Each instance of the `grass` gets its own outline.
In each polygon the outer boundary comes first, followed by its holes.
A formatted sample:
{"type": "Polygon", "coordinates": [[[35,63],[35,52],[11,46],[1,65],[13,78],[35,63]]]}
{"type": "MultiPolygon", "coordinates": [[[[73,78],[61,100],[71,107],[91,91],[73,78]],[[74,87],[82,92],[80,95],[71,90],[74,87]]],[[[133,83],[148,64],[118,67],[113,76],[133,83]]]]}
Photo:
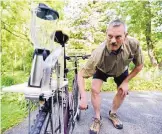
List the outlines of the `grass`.
{"type": "MultiPolygon", "coordinates": [[[[2,93],[1,96],[1,131],[3,132],[8,129],[16,125],[22,121],[27,115],[27,110],[25,102],[24,97],[22,94],[14,93],[2,93]]],[[[13,73],[15,74],[13,75],[9,72],[4,73],[1,79],[2,79],[1,87],[9,86],[13,84],[23,83],[23,82],[27,81],[28,77],[23,71],[18,71],[13,73]]]]}
{"type": "MultiPolygon", "coordinates": [[[[27,104],[28,104],[24,97],[24,95],[19,93],[4,93],[0,96],[2,97],[1,102],[1,108],[2,106],[1,114],[1,118],[2,126],[1,124],[2,132],[3,132],[8,129],[18,124],[23,121],[24,118],[28,116],[28,109],[27,104]]],[[[31,109],[32,111],[35,110],[37,104],[33,103],[31,109]]]]}
{"type": "Polygon", "coordinates": [[[19,123],[26,117],[27,113],[26,109],[21,107],[18,103],[14,102],[9,103],[7,102],[2,102],[1,107],[2,105],[1,115],[2,113],[1,121],[2,127],[1,125],[2,131],[3,132],[8,129],[12,127],[13,126],[17,125],[19,123]]]}
{"type": "Polygon", "coordinates": [[[28,81],[28,79],[29,75],[26,73],[22,71],[16,71],[16,73],[15,71],[13,75],[11,72],[7,72],[3,73],[2,78],[1,76],[1,81],[2,87],[7,86],[14,85],[15,84],[22,83],[26,81],[28,81]]]}
{"type": "Polygon", "coordinates": [[[22,94],[18,93],[2,93],[1,96],[1,122],[2,126],[1,124],[2,132],[3,132],[8,129],[21,122],[27,115],[27,107],[25,99],[24,101],[24,96],[22,94]]]}

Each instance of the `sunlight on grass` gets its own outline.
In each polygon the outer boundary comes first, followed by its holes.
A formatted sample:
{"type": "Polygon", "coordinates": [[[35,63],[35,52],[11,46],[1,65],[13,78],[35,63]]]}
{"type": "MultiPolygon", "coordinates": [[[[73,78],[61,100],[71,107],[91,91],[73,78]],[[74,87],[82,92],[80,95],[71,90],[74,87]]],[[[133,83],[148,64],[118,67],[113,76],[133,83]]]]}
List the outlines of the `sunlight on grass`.
{"type": "Polygon", "coordinates": [[[1,117],[2,127],[1,125],[2,129],[2,133],[3,132],[7,129],[8,129],[17,124],[21,122],[27,114],[27,112],[24,108],[20,107],[20,105],[14,102],[9,103],[7,102],[2,102],[1,107],[2,105],[1,117]]]}

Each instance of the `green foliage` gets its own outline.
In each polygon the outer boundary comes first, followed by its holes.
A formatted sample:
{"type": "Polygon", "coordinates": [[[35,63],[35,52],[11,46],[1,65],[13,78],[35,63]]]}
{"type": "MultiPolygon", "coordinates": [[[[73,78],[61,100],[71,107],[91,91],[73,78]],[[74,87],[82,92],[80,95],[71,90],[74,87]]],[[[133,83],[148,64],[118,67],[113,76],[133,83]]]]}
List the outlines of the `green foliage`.
{"type": "Polygon", "coordinates": [[[1,110],[2,115],[1,119],[2,127],[1,125],[2,131],[3,132],[8,129],[12,127],[21,122],[24,118],[25,117],[27,116],[27,111],[26,109],[22,109],[20,105],[13,103],[8,103],[2,102],[1,107],[2,105],[2,112],[1,110]]]}
{"type": "Polygon", "coordinates": [[[1,96],[2,100],[1,98],[2,114],[1,120],[2,122],[2,132],[3,132],[7,129],[21,122],[24,118],[25,117],[26,117],[28,112],[27,109],[27,102],[25,100],[23,95],[22,94],[14,93],[2,93],[1,96]]]}
{"type": "MultiPolygon", "coordinates": [[[[2,46],[3,50],[2,55],[2,73],[8,72],[10,71],[13,73],[18,70],[22,70],[29,73],[30,72],[32,53],[31,55],[33,48],[32,50],[33,45],[31,41],[30,40],[30,30],[29,32],[31,13],[30,8],[32,3],[27,0],[21,1],[16,1],[16,0],[12,2],[10,1],[3,1],[1,2],[2,10],[2,21],[1,25],[2,39],[2,46]]],[[[48,1],[41,0],[37,1],[33,1],[36,6],[41,2],[46,4],[59,11],[60,16],[60,19],[63,19],[63,7],[66,3],[62,1],[48,1]]]]}
{"type": "MultiPolygon", "coordinates": [[[[161,84],[162,78],[162,71],[159,71],[157,76],[157,72],[155,70],[151,72],[144,70],[146,71],[142,71],[141,75],[139,75],[131,80],[129,83],[129,89],[130,91],[139,90],[137,91],[144,90],[158,90],[162,91],[162,82],[161,84]]],[[[116,91],[117,89],[117,87],[115,83],[113,78],[109,78],[108,77],[107,82],[104,82],[102,87],[102,91],[116,91]]],[[[91,83],[92,79],[90,78],[88,79],[86,79],[86,91],[91,91],[91,83]]]]}
{"type": "Polygon", "coordinates": [[[27,1],[22,2],[18,1],[13,2],[7,1],[3,1],[2,4],[2,28],[2,46],[3,50],[2,55],[2,73],[3,73],[10,70],[10,71],[14,72],[16,68],[18,68],[22,69],[23,68],[18,65],[17,66],[17,61],[22,60],[22,59],[26,52],[23,50],[27,50],[28,46],[32,43],[29,40],[28,36],[29,32],[29,28],[27,24],[29,23],[29,19],[28,19],[30,14],[29,9],[29,5],[27,1]],[[19,10],[17,10],[17,7],[19,7],[19,10]]]}
{"type": "Polygon", "coordinates": [[[71,31],[70,34],[70,38],[72,38],[83,39],[83,35],[84,35],[82,31],[77,31],[79,32],[73,31],[71,31]]]}
{"type": "Polygon", "coordinates": [[[135,66],[132,61],[129,65],[129,69],[131,72],[134,68],[135,66]]]}
{"type": "Polygon", "coordinates": [[[28,78],[29,74],[22,71],[18,71],[13,74],[9,73],[11,72],[3,74],[1,77],[1,85],[4,86],[8,86],[20,83],[22,83],[28,80],[28,78]]]}
{"type": "Polygon", "coordinates": [[[81,40],[74,40],[70,41],[70,44],[73,45],[73,49],[84,49],[85,45],[84,47],[84,42],[81,40]]]}
{"type": "Polygon", "coordinates": [[[116,85],[113,79],[114,78],[108,78],[106,83],[103,84],[102,92],[103,91],[115,91],[117,86],[116,85]]]}
{"type": "Polygon", "coordinates": [[[13,77],[11,76],[5,76],[1,78],[1,83],[3,86],[7,86],[14,85],[15,82],[13,81],[15,81],[13,77]]]}
{"type": "Polygon", "coordinates": [[[146,80],[144,77],[144,79],[138,77],[134,78],[131,82],[130,80],[129,89],[132,90],[149,90],[147,91],[152,90],[158,90],[162,91],[162,84],[161,83],[162,77],[158,77],[154,79],[146,80]]]}
{"type": "Polygon", "coordinates": [[[32,61],[33,57],[34,50],[33,47],[30,47],[26,53],[26,54],[23,60],[25,64],[24,66],[25,70],[25,72],[27,72],[29,74],[31,70],[32,61]]]}
{"type": "Polygon", "coordinates": [[[156,44],[155,42],[154,48],[155,56],[158,62],[158,63],[162,62],[162,42],[161,44],[162,40],[159,40],[156,44]]]}
{"type": "Polygon", "coordinates": [[[93,34],[94,38],[94,42],[97,44],[99,44],[103,42],[104,39],[105,41],[105,33],[101,32],[96,32],[93,34]]]}

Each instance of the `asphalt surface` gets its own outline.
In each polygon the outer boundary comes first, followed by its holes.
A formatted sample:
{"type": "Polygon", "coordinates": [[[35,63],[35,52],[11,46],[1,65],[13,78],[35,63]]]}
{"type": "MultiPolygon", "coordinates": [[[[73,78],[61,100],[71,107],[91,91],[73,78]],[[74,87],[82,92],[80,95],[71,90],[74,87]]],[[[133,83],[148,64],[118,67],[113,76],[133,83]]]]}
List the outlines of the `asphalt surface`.
{"type": "MultiPolygon", "coordinates": [[[[124,126],[122,130],[117,130],[108,119],[108,112],[111,106],[113,97],[114,97],[115,93],[116,92],[102,92],[101,94],[102,102],[101,106],[102,126],[99,134],[162,134],[162,92],[148,91],[138,92],[134,91],[129,93],[124,102],[120,108],[117,113],[123,123],[123,127],[124,126]]],[[[89,134],[89,126],[91,125],[92,121],[92,117],[94,116],[94,112],[90,101],[90,95],[91,94],[87,93],[89,105],[89,109],[85,111],[82,111],[81,118],[79,122],[77,122],[73,134],[89,134]]],[[[5,134],[28,134],[28,119],[26,119],[21,123],[13,128],[12,128],[3,133],[5,134]]],[[[34,118],[35,113],[33,113],[31,118],[34,118]]]]}

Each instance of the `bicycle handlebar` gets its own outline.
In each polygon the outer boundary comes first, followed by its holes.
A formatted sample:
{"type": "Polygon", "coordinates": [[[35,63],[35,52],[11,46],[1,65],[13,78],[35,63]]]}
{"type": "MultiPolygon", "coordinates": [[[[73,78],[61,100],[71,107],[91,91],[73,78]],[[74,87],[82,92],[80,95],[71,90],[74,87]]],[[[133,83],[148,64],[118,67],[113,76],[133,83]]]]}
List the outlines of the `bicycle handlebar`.
{"type": "Polygon", "coordinates": [[[79,56],[75,55],[77,56],[66,56],[66,59],[69,60],[72,58],[78,58],[76,59],[81,58],[84,60],[87,59],[92,55],[87,55],[79,56]]]}

